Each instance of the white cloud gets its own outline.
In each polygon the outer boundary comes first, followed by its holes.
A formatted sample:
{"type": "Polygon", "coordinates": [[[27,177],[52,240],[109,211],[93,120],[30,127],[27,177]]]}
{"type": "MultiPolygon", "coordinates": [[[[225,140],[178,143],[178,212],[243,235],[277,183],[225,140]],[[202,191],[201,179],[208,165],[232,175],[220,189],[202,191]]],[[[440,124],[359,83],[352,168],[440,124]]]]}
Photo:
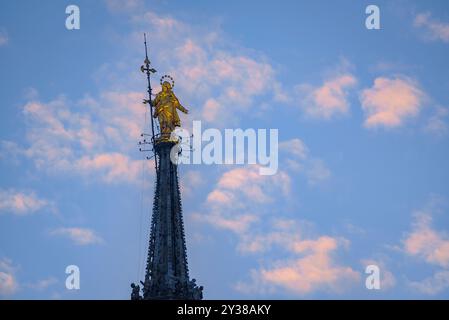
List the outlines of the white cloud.
{"type": "Polygon", "coordinates": [[[7,44],[9,42],[9,38],[7,33],[5,29],[0,28],[0,47],[7,44]]]}
{"type": "Polygon", "coordinates": [[[423,29],[425,34],[426,38],[430,40],[439,40],[449,44],[449,23],[439,21],[433,18],[429,12],[421,13],[416,16],[414,22],[415,27],[423,29]]]}
{"type": "Polygon", "coordinates": [[[279,148],[281,151],[285,151],[296,157],[300,159],[305,159],[308,157],[309,151],[307,147],[304,142],[300,139],[299,138],[295,138],[290,140],[289,140],[279,143],[279,148]]]}
{"type": "Polygon", "coordinates": [[[180,180],[181,187],[180,185],[181,192],[183,197],[189,197],[193,195],[196,190],[197,190],[206,183],[207,179],[207,177],[199,171],[194,170],[190,170],[185,172],[183,171],[180,172],[181,177],[180,180]]]}
{"type": "Polygon", "coordinates": [[[0,295],[4,296],[8,296],[12,295],[17,292],[19,287],[16,279],[14,274],[15,272],[15,268],[12,264],[12,260],[4,258],[0,260],[0,295]]]}
{"type": "Polygon", "coordinates": [[[446,135],[449,131],[448,122],[447,124],[447,119],[449,115],[449,112],[447,108],[437,106],[434,112],[430,117],[427,122],[425,126],[425,131],[436,135],[438,136],[442,136],[446,135]]]}
{"type": "Polygon", "coordinates": [[[415,290],[421,293],[429,295],[435,295],[440,293],[444,291],[449,288],[449,270],[445,270],[443,271],[439,271],[430,277],[420,281],[410,281],[409,286],[415,290]]]}
{"type": "Polygon", "coordinates": [[[329,179],[331,176],[331,171],[328,169],[323,160],[319,159],[314,159],[310,161],[310,167],[307,172],[307,177],[310,184],[314,185],[329,179]]]}
{"type": "Polygon", "coordinates": [[[28,192],[21,192],[10,189],[6,190],[0,189],[0,213],[5,212],[11,212],[17,215],[27,215],[46,208],[52,211],[56,210],[55,209],[55,205],[51,202],[47,200],[39,198],[34,191],[28,192]]]}
{"type": "Polygon", "coordinates": [[[39,291],[42,291],[48,288],[49,287],[54,285],[58,283],[58,280],[54,277],[47,277],[49,278],[42,279],[37,281],[33,283],[26,284],[26,287],[39,291]]]}
{"type": "Polygon", "coordinates": [[[75,244],[80,245],[86,245],[104,243],[103,239],[99,236],[98,236],[96,232],[90,229],[84,228],[78,228],[74,227],[72,228],[59,228],[54,230],[49,233],[52,235],[54,235],[66,237],[72,240],[75,244]]]}
{"type": "Polygon", "coordinates": [[[300,138],[295,138],[290,140],[284,141],[279,144],[279,151],[284,153],[286,167],[294,172],[302,172],[306,175],[307,180],[310,185],[316,185],[329,179],[332,175],[330,170],[322,159],[313,157],[305,143],[300,138]]]}
{"type": "Polygon", "coordinates": [[[142,0],[125,0],[127,1],[119,0],[104,0],[105,4],[106,2],[106,7],[112,12],[116,13],[120,13],[124,12],[127,13],[132,12],[143,9],[144,1],[142,0]]]}
{"type": "Polygon", "coordinates": [[[403,125],[406,119],[412,118],[417,116],[423,106],[424,94],[416,82],[410,79],[403,77],[387,78],[383,77],[379,77],[374,80],[373,87],[363,90],[360,96],[361,103],[366,117],[364,125],[368,128],[381,127],[397,127],[403,125]]]}

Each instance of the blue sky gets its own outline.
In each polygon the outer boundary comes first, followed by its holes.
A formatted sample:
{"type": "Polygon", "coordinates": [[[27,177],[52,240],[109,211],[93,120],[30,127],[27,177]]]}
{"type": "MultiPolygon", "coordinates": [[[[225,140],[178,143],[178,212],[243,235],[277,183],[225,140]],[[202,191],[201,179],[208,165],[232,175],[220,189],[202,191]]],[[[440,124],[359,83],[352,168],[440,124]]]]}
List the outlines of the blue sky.
{"type": "Polygon", "coordinates": [[[129,284],[143,278],[154,179],[152,162],[145,161],[136,144],[142,131],[148,131],[144,105],[145,79],[138,70],[143,60],[143,31],[149,36],[151,62],[158,71],[152,82],[159,91],[158,78],[167,73],[175,76],[175,92],[190,114],[181,118],[188,129],[192,120],[201,120],[204,128],[273,128],[279,130],[279,172],[273,176],[258,176],[257,167],[245,165],[182,165],[180,169],[190,273],[204,289],[206,299],[401,298],[447,298],[449,290],[448,146],[449,122],[449,6],[447,1],[283,1],[279,2],[243,1],[105,1],[2,1],[0,5],[0,222],[0,297],[6,299],[129,299],[129,284]],[[65,9],[70,3],[80,6],[81,26],[78,31],[65,29],[65,9]],[[365,7],[372,3],[380,8],[381,30],[365,29],[365,7]],[[74,263],[81,271],[81,290],[65,289],[65,268],[74,263]],[[367,290],[365,268],[369,263],[380,266],[381,290],[367,290]]]}

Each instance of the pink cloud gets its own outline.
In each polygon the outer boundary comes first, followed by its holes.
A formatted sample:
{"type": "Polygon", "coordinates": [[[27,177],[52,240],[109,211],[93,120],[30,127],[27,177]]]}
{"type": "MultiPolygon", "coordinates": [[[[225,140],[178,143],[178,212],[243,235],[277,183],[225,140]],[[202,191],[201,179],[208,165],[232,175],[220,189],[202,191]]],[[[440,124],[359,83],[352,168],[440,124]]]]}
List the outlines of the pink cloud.
{"type": "Polygon", "coordinates": [[[253,165],[248,167],[232,169],[225,172],[218,180],[215,187],[208,193],[204,205],[204,213],[195,213],[193,216],[196,221],[204,222],[216,227],[229,230],[235,233],[239,236],[243,236],[250,226],[258,222],[260,217],[265,212],[264,207],[266,203],[276,201],[270,194],[288,196],[290,192],[290,178],[286,173],[282,172],[272,176],[261,176],[258,172],[259,166],[253,165]]]}
{"type": "Polygon", "coordinates": [[[241,113],[247,111],[253,104],[254,98],[271,90],[275,84],[273,68],[267,63],[243,56],[227,54],[220,52],[211,52],[207,55],[205,51],[201,51],[200,58],[190,62],[188,71],[181,69],[181,77],[186,77],[189,81],[189,86],[199,87],[209,93],[214,92],[218,89],[217,93],[206,101],[203,106],[202,115],[205,120],[209,122],[222,122],[231,116],[224,116],[224,110],[232,115],[232,112],[241,113]]]}
{"type": "Polygon", "coordinates": [[[430,13],[428,12],[426,13],[421,13],[416,16],[414,22],[415,27],[424,29],[426,37],[431,40],[440,40],[447,43],[449,42],[449,23],[442,22],[432,18],[430,13]]]}
{"type": "Polygon", "coordinates": [[[195,220],[209,223],[215,227],[222,229],[228,230],[234,233],[239,234],[245,233],[253,223],[258,221],[259,219],[256,215],[250,214],[242,214],[238,216],[234,217],[226,217],[220,214],[214,213],[208,215],[204,215],[196,213],[191,216],[195,220]]]}
{"type": "Polygon", "coordinates": [[[153,12],[147,12],[142,16],[134,17],[135,20],[140,18],[144,21],[149,21],[153,26],[157,28],[158,32],[162,37],[169,36],[168,32],[172,31],[175,29],[181,30],[188,26],[171,17],[167,16],[162,16],[158,15],[153,12]]]}
{"type": "Polygon", "coordinates": [[[251,168],[236,168],[238,169],[233,169],[224,173],[218,182],[218,186],[229,189],[237,189],[242,187],[246,184],[250,184],[255,183],[259,181],[264,180],[264,177],[255,170],[251,168]]]}
{"type": "Polygon", "coordinates": [[[39,102],[33,101],[26,104],[23,109],[23,112],[26,117],[31,119],[42,125],[45,134],[51,136],[65,139],[70,140],[74,138],[73,133],[67,130],[64,125],[61,118],[65,118],[65,116],[68,111],[65,105],[65,100],[63,97],[59,97],[48,104],[43,104],[39,102]]]}
{"type": "Polygon", "coordinates": [[[8,34],[7,34],[6,30],[2,29],[0,29],[0,47],[8,44],[9,40],[8,34]]]}
{"type": "Polygon", "coordinates": [[[283,151],[285,151],[299,158],[300,159],[306,159],[308,155],[309,152],[307,147],[304,142],[300,139],[299,138],[295,138],[290,140],[281,142],[279,145],[279,149],[283,151]]]}
{"type": "MultiPolygon", "coordinates": [[[[272,267],[263,267],[252,272],[252,283],[239,283],[236,288],[241,291],[249,293],[260,293],[271,287],[275,290],[277,288],[281,288],[300,295],[307,294],[319,290],[325,290],[337,292],[342,292],[351,284],[357,283],[360,279],[360,274],[348,266],[339,265],[333,258],[333,254],[339,247],[339,240],[328,236],[322,236],[316,239],[306,239],[302,240],[297,234],[292,234],[283,230],[285,232],[270,234],[266,240],[273,241],[285,250],[292,252],[300,256],[274,262],[272,267]]],[[[254,243],[246,248],[254,252],[261,248],[254,243]]]]}
{"type": "Polygon", "coordinates": [[[75,164],[75,169],[82,173],[87,174],[90,172],[95,172],[99,171],[104,173],[103,180],[110,183],[115,182],[121,182],[125,181],[130,182],[137,181],[141,175],[142,171],[142,165],[145,165],[149,168],[150,163],[145,160],[132,160],[127,156],[120,153],[104,153],[98,154],[92,157],[85,156],[79,159],[75,164]]]}
{"type": "Polygon", "coordinates": [[[130,12],[142,9],[144,4],[144,0],[128,0],[124,1],[120,0],[104,0],[108,9],[112,12],[130,12]]]}
{"type": "Polygon", "coordinates": [[[299,231],[300,229],[296,220],[275,219],[272,224],[270,231],[264,234],[255,234],[243,235],[238,248],[240,252],[253,254],[258,253],[262,253],[270,250],[274,246],[276,245],[294,253],[293,246],[301,241],[301,235],[299,231]]]}
{"type": "Polygon", "coordinates": [[[0,259],[0,295],[4,296],[8,296],[12,295],[17,292],[19,286],[15,277],[14,273],[15,269],[10,259],[0,259]]]}
{"type": "Polygon", "coordinates": [[[58,281],[56,278],[52,277],[47,277],[49,278],[39,280],[33,283],[30,283],[26,284],[27,287],[35,290],[40,291],[44,290],[58,283],[58,281]]]}
{"type": "MultiPolygon", "coordinates": [[[[274,262],[272,266],[262,266],[258,269],[252,271],[252,280],[248,282],[240,282],[234,287],[239,291],[251,293],[262,293],[268,290],[284,289],[299,294],[305,294],[318,290],[343,291],[349,284],[359,280],[359,274],[350,267],[338,264],[334,256],[336,251],[342,247],[346,247],[349,242],[344,239],[322,236],[315,238],[305,237],[306,232],[301,227],[308,225],[291,219],[273,218],[273,214],[281,214],[276,211],[266,210],[266,203],[274,201],[285,202],[290,193],[289,187],[290,177],[285,173],[272,176],[262,176],[258,174],[257,165],[229,170],[223,173],[218,180],[215,188],[208,194],[204,210],[206,214],[197,212],[191,215],[193,219],[233,233],[238,237],[237,251],[246,254],[265,254],[274,249],[278,254],[282,252],[286,253],[285,258],[274,262]],[[274,199],[273,194],[278,195],[274,199]]],[[[302,149],[296,149],[301,156],[302,149]]],[[[294,146],[299,147],[299,143],[294,146]]]]}
{"type": "Polygon", "coordinates": [[[323,160],[319,159],[312,159],[309,163],[308,169],[306,173],[308,180],[308,181],[311,185],[315,185],[327,180],[331,177],[331,172],[325,164],[323,160]]]}
{"type": "Polygon", "coordinates": [[[330,170],[322,159],[318,158],[312,156],[308,148],[302,140],[297,138],[295,138],[290,140],[284,141],[279,144],[279,150],[283,152],[287,155],[286,163],[286,167],[295,172],[303,172],[307,178],[308,183],[311,185],[316,185],[329,179],[332,175],[330,170]]]}
{"type": "Polygon", "coordinates": [[[80,245],[86,245],[103,243],[103,239],[99,236],[93,230],[85,228],[59,228],[50,232],[51,235],[58,235],[66,237],[72,240],[75,244],[80,245]]]}
{"type": "Polygon", "coordinates": [[[449,288],[449,270],[442,270],[444,271],[439,271],[432,275],[432,276],[420,281],[410,281],[409,284],[410,287],[418,292],[430,295],[435,295],[440,293],[449,288]]]}
{"type": "Polygon", "coordinates": [[[234,199],[234,194],[228,191],[218,190],[214,190],[210,192],[207,197],[207,202],[212,203],[218,203],[227,204],[234,199]]]}
{"type": "Polygon", "coordinates": [[[103,181],[108,183],[117,182],[135,182],[140,181],[142,170],[150,167],[150,161],[132,159],[130,155],[137,149],[136,142],[140,139],[140,135],[143,130],[145,115],[145,107],[142,103],[143,93],[107,91],[100,94],[98,100],[88,96],[76,102],[67,101],[64,97],[60,97],[47,103],[32,101],[25,105],[23,111],[27,121],[27,140],[31,146],[27,148],[21,147],[11,142],[3,142],[3,146],[8,148],[5,151],[32,159],[38,169],[42,169],[53,174],[64,173],[74,173],[87,177],[98,177],[103,181]]]}
{"type": "Polygon", "coordinates": [[[417,116],[422,106],[424,95],[418,85],[412,80],[405,78],[395,78],[393,79],[381,77],[375,79],[373,87],[362,91],[360,98],[366,117],[364,125],[368,128],[378,127],[382,126],[387,127],[397,127],[402,125],[406,119],[417,116]]]}
{"type": "Polygon", "coordinates": [[[212,98],[206,101],[203,107],[202,116],[206,121],[210,122],[214,122],[219,117],[222,110],[220,103],[216,100],[212,98]]]}
{"type": "Polygon", "coordinates": [[[206,177],[199,171],[194,170],[190,170],[188,171],[184,171],[180,172],[181,176],[180,182],[182,186],[180,186],[183,197],[189,197],[195,194],[195,191],[202,186],[207,183],[206,177]]]}
{"type": "Polygon", "coordinates": [[[292,250],[297,253],[300,253],[308,251],[325,252],[331,251],[336,249],[337,247],[337,243],[336,239],[326,236],[322,236],[324,237],[321,237],[316,240],[307,240],[299,241],[295,243],[292,244],[292,250]]]}
{"type": "Polygon", "coordinates": [[[35,192],[19,192],[11,189],[9,190],[0,190],[0,212],[11,212],[17,215],[25,215],[33,213],[40,210],[44,208],[48,208],[49,210],[54,211],[54,204],[44,199],[38,197],[35,192]]]}
{"type": "Polygon", "coordinates": [[[445,233],[434,230],[431,224],[432,218],[429,214],[421,213],[417,215],[413,228],[413,231],[409,233],[403,242],[404,246],[404,249],[408,254],[422,258],[426,262],[444,267],[449,267],[449,238],[445,233]]]}
{"type": "Polygon", "coordinates": [[[347,98],[348,94],[348,90],[356,85],[357,81],[355,77],[348,73],[344,73],[333,78],[326,80],[321,87],[299,86],[298,89],[306,94],[303,102],[304,110],[308,116],[315,118],[328,119],[332,118],[338,115],[347,114],[349,111],[349,103],[347,98]]]}
{"type": "Polygon", "coordinates": [[[285,195],[289,194],[291,181],[289,176],[284,172],[280,172],[275,175],[267,177],[259,174],[258,167],[259,166],[256,165],[243,168],[237,168],[226,172],[222,175],[217,184],[218,190],[226,190],[234,193],[237,198],[238,194],[242,194],[253,201],[261,203],[271,202],[272,200],[269,190],[273,187],[278,188],[285,195]]]}
{"type": "Polygon", "coordinates": [[[447,124],[447,119],[449,115],[449,112],[447,108],[437,106],[434,112],[429,118],[424,128],[426,132],[428,132],[439,136],[443,136],[447,134],[449,131],[448,122],[447,124]]]}
{"type": "Polygon", "coordinates": [[[14,294],[17,290],[17,284],[15,279],[13,275],[0,271],[0,295],[4,295],[5,296],[14,294]]]}
{"type": "MultiPolygon", "coordinates": [[[[261,55],[249,54],[222,36],[218,27],[214,27],[203,30],[185,23],[170,16],[160,16],[148,11],[141,17],[133,18],[134,22],[146,27],[150,25],[155,34],[150,34],[152,44],[162,49],[157,51],[160,68],[174,76],[179,89],[179,94],[185,104],[194,106],[191,116],[199,118],[211,123],[223,125],[224,122],[237,121],[240,115],[246,113],[253,108],[257,107],[254,103],[258,97],[268,94],[271,100],[282,101],[285,97],[275,76],[274,68],[261,55]]],[[[135,36],[140,38],[137,45],[141,46],[141,34],[135,36]]]]}
{"type": "Polygon", "coordinates": [[[348,285],[356,283],[360,280],[360,274],[349,267],[339,266],[333,265],[328,255],[322,254],[314,254],[291,262],[287,262],[283,265],[269,269],[264,269],[260,270],[260,276],[262,281],[288,290],[298,294],[306,294],[321,289],[330,290],[336,292],[346,290],[348,285]]]}

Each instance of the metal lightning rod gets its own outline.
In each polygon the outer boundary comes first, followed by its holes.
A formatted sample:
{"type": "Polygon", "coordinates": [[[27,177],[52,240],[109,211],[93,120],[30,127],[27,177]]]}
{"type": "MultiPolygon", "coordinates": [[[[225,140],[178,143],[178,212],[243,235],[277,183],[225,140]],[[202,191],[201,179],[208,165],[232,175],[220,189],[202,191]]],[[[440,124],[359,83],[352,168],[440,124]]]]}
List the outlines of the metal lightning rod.
{"type": "MultiPolygon", "coordinates": [[[[155,73],[157,72],[154,68],[150,68],[150,61],[148,58],[148,51],[147,46],[146,35],[144,32],[145,57],[144,65],[141,66],[141,72],[146,73],[148,85],[147,91],[148,93],[148,100],[144,99],[144,104],[149,104],[150,110],[151,119],[152,139],[153,152],[155,152],[154,144],[155,136],[154,126],[153,113],[152,92],[150,77],[151,73],[155,73]]],[[[158,168],[157,158],[155,155],[154,160],[155,158],[155,163],[156,173],[158,168]]]]}

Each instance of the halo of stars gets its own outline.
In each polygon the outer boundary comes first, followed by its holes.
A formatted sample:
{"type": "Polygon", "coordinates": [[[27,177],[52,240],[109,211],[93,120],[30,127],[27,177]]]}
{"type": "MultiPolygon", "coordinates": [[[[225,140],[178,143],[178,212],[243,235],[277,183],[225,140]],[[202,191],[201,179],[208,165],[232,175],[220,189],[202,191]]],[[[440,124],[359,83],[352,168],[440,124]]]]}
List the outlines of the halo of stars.
{"type": "Polygon", "coordinates": [[[162,85],[165,79],[167,79],[171,80],[171,87],[173,88],[175,84],[173,77],[169,75],[163,75],[160,79],[160,85],[162,85]]]}

